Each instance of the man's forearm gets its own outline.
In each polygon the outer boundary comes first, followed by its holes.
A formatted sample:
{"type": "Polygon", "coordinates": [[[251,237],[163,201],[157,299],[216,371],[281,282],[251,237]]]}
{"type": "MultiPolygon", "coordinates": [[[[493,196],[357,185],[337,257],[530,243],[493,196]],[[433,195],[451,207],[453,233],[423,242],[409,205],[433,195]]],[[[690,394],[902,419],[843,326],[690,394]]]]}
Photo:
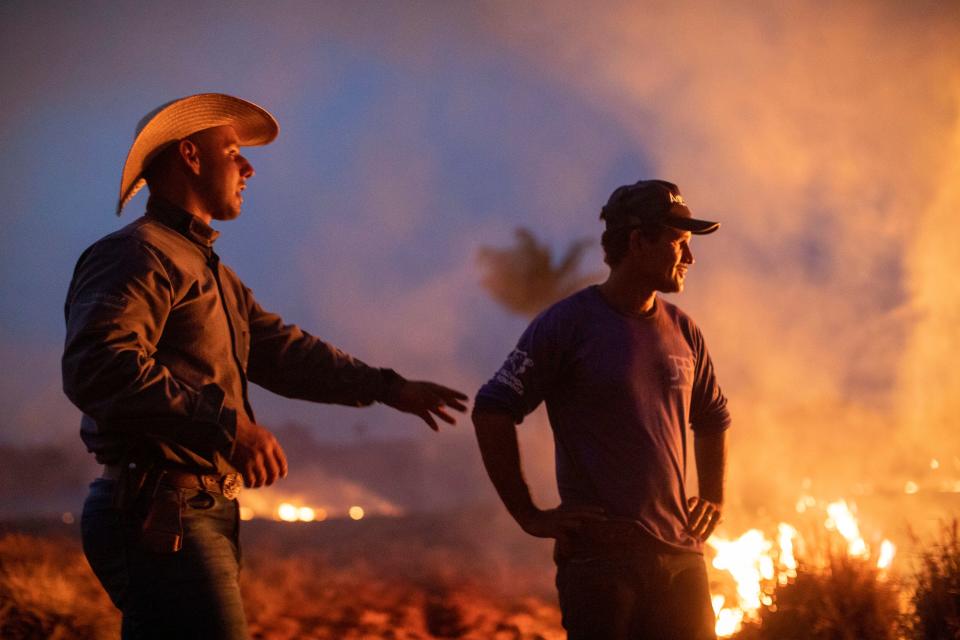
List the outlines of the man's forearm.
{"type": "Polygon", "coordinates": [[[503,503],[514,518],[519,521],[523,514],[535,509],[528,486],[522,473],[516,427],[510,414],[495,412],[475,411],[472,416],[479,447],[486,470],[503,503]]]}
{"type": "Polygon", "coordinates": [[[695,434],[694,440],[696,465],[699,482],[699,492],[701,497],[717,504],[722,504],[724,499],[724,484],[726,460],[726,431],[716,433],[699,435],[695,434]]]}

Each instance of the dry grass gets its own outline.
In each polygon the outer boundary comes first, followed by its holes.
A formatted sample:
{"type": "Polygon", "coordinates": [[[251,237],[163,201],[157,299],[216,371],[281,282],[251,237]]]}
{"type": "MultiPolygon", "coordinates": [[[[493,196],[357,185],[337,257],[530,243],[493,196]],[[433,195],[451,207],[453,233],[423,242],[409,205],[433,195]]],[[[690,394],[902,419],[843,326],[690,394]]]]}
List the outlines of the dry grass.
{"type": "Polygon", "coordinates": [[[913,615],[907,628],[910,637],[919,640],[951,640],[960,638],[960,536],[958,530],[958,522],[955,518],[950,524],[943,524],[938,540],[920,555],[920,560],[915,579],[916,583],[912,599],[913,615]]]}
{"type": "MultiPolygon", "coordinates": [[[[248,523],[244,538],[243,597],[253,637],[265,640],[462,638],[468,640],[558,640],[564,637],[553,590],[548,548],[535,541],[504,533],[480,516],[476,518],[437,519],[423,518],[289,526],[272,523],[248,523]]],[[[738,640],[891,639],[904,636],[927,640],[960,637],[960,538],[957,524],[944,528],[942,539],[923,553],[913,591],[865,563],[835,552],[822,567],[802,566],[796,579],[775,589],[773,606],[763,608],[759,622],[750,624],[737,636],[738,640]],[[913,614],[904,618],[899,604],[912,596],[913,614]]],[[[0,534],[0,638],[16,640],[30,638],[117,638],[120,619],[88,568],[75,536],[36,530],[32,533],[0,534]]]]}
{"type": "Polygon", "coordinates": [[[90,570],[76,541],[62,537],[43,538],[21,534],[8,534],[0,538],[0,637],[11,640],[34,638],[66,639],[79,638],[115,638],[119,636],[119,616],[90,570]]]}
{"type": "Polygon", "coordinates": [[[316,555],[281,558],[257,557],[249,563],[243,582],[243,593],[252,636],[271,640],[391,638],[399,639],[444,638],[523,640],[549,640],[563,638],[557,607],[536,598],[508,599],[467,584],[447,585],[442,579],[421,583],[382,577],[363,565],[347,570],[333,568],[316,555]]]}
{"type": "MultiPolygon", "coordinates": [[[[519,563],[519,573],[534,574],[520,559],[490,557],[478,552],[470,537],[453,522],[440,533],[438,521],[412,519],[407,522],[328,523],[304,526],[249,522],[244,541],[244,566],[241,585],[251,633],[255,639],[415,639],[446,638],[516,640],[558,640],[564,637],[556,605],[542,581],[506,577],[507,567],[519,563]]],[[[32,534],[10,533],[0,536],[0,638],[15,640],[31,638],[81,639],[119,637],[119,617],[89,569],[76,537],[35,530],[32,534]]],[[[528,547],[520,547],[518,556],[530,556],[528,547]]],[[[459,524],[468,529],[476,523],[468,521],[459,524]]]]}
{"type": "Polygon", "coordinates": [[[901,637],[902,615],[900,611],[900,591],[897,583],[876,568],[869,562],[850,557],[844,553],[831,553],[825,566],[821,568],[801,565],[796,578],[776,588],[773,594],[773,604],[762,608],[759,621],[748,625],[736,636],[737,640],[894,640],[901,637]]]}

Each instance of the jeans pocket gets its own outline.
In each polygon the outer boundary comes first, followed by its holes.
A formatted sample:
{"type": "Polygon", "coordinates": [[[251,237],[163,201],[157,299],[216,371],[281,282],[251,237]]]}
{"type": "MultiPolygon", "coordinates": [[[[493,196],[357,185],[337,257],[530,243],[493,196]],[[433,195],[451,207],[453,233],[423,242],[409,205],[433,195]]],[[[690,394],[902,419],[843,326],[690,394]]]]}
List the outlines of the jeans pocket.
{"type": "Polygon", "coordinates": [[[154,553],[173,553],[181,550],[183,537],[182,514],[184,504],[181,490],[161,487],[150,501],[141,529],[140,541],[143,548],[154,553]]]}

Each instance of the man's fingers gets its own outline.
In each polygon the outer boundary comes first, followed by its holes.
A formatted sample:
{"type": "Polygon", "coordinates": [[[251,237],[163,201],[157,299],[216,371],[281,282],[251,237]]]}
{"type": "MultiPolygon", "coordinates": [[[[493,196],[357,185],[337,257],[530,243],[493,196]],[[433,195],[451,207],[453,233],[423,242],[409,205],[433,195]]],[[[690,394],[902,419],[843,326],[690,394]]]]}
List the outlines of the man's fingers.
{"type": "Polygon", "coordinates": [[[263,484],[267,486],[271,485],[279,477],[280,471],[279,461],[272,450],[264,458],[264,472],[263,484]]]}
{"type": "Polygon", "coordinates": [[[283,449],[278,442],[276,450],[278,463],[280,471],[280,478],[286,478],[288,474],[288,463],[283,449]]]}
{"type": "Polygon", "coordinates": [[[262,463],[255,457],[248,462],[244,475],[248,488],[257,488],[261,486],[262,482],[262,463]]]}
{"type": "Polygon", "coordinates": [[[466,412],[467,406],[459,401],[453,400],[446,400],[444,404],[461,413],[466,412]]]}
{"type": "Polygon", "coordinates": [[[440,385],[434,385],[449,402],[464,401],[468,400],[469,396],[463,392],[447,387],[440,385]]]}
{"type": "Polygon", "coordinates": [[[710,518],[708,525],[702,536],[703,539],[705,540],[710,537],[717,526],[720,520],[721,515],[719,511],[715,511],[710,518]]]}
{"type": "Polygon", "coordinates": [[[719,510],[712,502],[697,499],[695,505],[688,515],[688,531],[697,538],[704,539],[708,538],[718,524],[721,515],[719,510]]]}
{"type": "Polygon", "coordinates": [[[468,400],[468,396],[464,393],[435,383],[429,383],[431,389],[438,397],[442,403],[455,409],[462,412],[468,407],[462,402],[468,400]]]}
{"type": "Polygon", "coordinates": [[[710,504],[704,501],[697,501],[696,505],[693,508],[688,514],[688,529],[692,532],[699,532],[704,525],[708,517],[708,510],[711,506],[710,504]]]}
{"type": "Polygon", "coordinates": [[[444,411],[442,407],[439,407],[431,410],[432,412],[445,422],[449,424],[456,424],[456,419],[444,411]]]}
{"type": "Polygon", "coordinates": [[[418,413],[419,417],[425,421],[431,429],[435,431],[439,431],[439,428],[435,421],[432,417],[429,412],[423,411],[425,412],[418,413]]]}

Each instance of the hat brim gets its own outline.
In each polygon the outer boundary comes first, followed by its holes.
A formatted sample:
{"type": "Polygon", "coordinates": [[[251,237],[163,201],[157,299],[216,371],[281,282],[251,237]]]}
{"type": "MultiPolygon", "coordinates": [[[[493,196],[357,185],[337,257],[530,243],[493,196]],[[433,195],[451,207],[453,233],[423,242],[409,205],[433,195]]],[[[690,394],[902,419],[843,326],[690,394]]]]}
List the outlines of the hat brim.
{"type": "Polygon", "coordinates": [[[667,215],[662,218],[661,223],[677,229],[688,231],[696,235],[705,235],[710,234],[718,230],[720,226],[719,222],[696,219],[691,217],[687,217],[672,215],[667,215]]]}
{"type": "Polygon", "coordinates": [[[200,131],[219,126],[230,125],[235,129],[241,146],[259,146],[272,142],[279,133],[279,125],[271,113],[256,104],[224,94],[207,93],[185,97],[162,105],[146,116],[141,122],[124,164],[121,181],[117,215],[121,213],[123,207],[145,184],[143,172],[157,153],[170,144],[200,131]]]}

